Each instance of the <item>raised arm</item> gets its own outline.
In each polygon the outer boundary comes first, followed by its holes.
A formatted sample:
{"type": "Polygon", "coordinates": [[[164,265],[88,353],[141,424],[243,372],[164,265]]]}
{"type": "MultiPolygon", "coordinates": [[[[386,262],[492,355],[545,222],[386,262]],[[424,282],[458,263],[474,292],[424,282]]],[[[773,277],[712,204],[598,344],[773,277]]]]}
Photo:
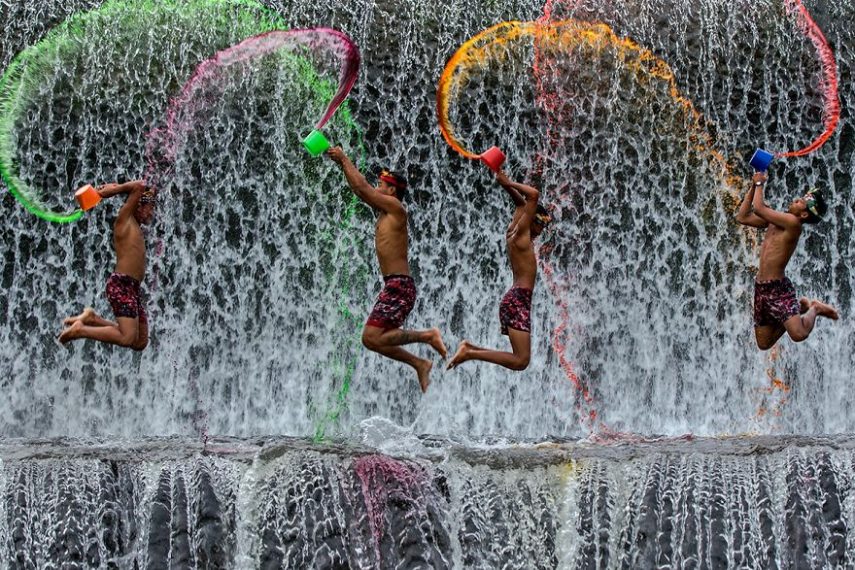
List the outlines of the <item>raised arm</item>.
{"type": "Polygon", "coordinates": [[[141,193],[146,187],[144,181],[140,180],[136,180],[120,184],[112,183],[103,185],[97,189],[98,192],[102,198],[109,198],[119,194],[127,194],[137,191],[141,193]]]}
{"type": "Polygon", "coordinates": [[[117,222],[128,218],[133,215],[137,208],[142,194],[146,187],[144,181],[140,180],[136,180],[120,184],[113,183],[102,186],[97,189],[102,198],[109,198],[121,194],[128,194],[128,197],[118,213],[117,222]]]}
{"type": "Polygon", "coordinates": [[[753,187],[754,193],[752,202],[754,214],[766,222],[784,229],[794,229],[800,226],[798,219],[793,215],[775,210],[766,205],[764,199],[764,185],[755,183],[753,187]]]}
{"type": "Polygon", "coordinates": [[[768,222],[754,213],[752,208],[752,204],[754,197],[756,188],[762,188],[767,178],[765,173],[755,172],[752,180],[752,184],[742,201],[735,217],[737,223],[753,227],[764,228],[768,226],[768,222]]]}
{"type": "Polygon", "coordinates": [[[536,212],[539,196],[539,192],[536,188],[510,180],[504,171],[499,170],[496,174],[496,180],[507,192],[511,197],[517,207],[525,207],[526,211],[530,211],[532,218],[536,212]]]}
{"type": "Polygon", "coordinates": [[[327,154],[341,169],[352,191],[364,202],[372,207],[388,213],[403,212],[403,207],[398,199],[393,197],[384,195],[378,192],[368,183],[366,179],[340,147],[333,147],[328,150],[327,154]]]}

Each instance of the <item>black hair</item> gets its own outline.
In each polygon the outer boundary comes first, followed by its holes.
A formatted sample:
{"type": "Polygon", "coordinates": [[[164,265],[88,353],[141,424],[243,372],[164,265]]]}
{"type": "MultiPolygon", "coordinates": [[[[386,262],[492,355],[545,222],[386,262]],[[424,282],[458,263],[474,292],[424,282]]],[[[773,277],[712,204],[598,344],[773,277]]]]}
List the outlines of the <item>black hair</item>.
{"type": "Polygon", "coordinates": [[[394,178],[397,184],[392,184],[396,191],[396,195],[399,200],[403,202],[406,195],[408,191],[408,182],[405,176],[401,173],[397,171],[388,171],[386,174],[394,178]]]}
{"type": "Polygon", "coordinates": [[[535,221],[545,228],[548,226],[551,221],[551,215],[543,205],[539,204],[537,205],[535,221]],[[536,216],[543,216],[547,218],[547,222],[540,221],[536,216]]]}
{"type": "Polygon", "coordinates": [[[808,217],[803,222],[807,224],[815,224],[822,220],[828,209],[827,204],[821,192],[819,191],[812,191],[811,194],[813,196],[814,204],[817,214],[815,214],[811,211],[807,210],[808,217]]]}

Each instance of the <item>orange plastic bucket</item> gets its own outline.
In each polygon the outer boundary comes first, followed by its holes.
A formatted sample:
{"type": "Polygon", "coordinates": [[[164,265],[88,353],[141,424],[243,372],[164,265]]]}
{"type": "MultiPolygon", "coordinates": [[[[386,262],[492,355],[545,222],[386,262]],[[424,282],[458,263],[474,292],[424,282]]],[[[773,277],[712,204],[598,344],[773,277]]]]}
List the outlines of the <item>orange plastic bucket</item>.
{"type": "Polygon", "coordinates": [[[93,186],[87,184],[77,190],[75,194],[75,197],[80,205],[81,209],[85,211],[92,209],[102,200],[101,196],[93,186]]]}
{"type": "Polygon", "coordinates": [[[498,147],[494,146],[491,147],[480,155],[480,160],[490,168],[494,172],[498,172],[506,158],[503,152],[498,147]]]}

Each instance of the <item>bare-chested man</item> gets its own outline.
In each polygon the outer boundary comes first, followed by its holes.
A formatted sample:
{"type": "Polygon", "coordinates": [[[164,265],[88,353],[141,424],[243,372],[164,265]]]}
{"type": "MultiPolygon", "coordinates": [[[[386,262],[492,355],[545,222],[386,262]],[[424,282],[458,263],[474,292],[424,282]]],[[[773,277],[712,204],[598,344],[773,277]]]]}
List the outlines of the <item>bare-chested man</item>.
{"type": "Polygon", "coordinates": [[[402,175],[385,171],[381,173],[377,188],[372,187],[339,146],[327,151],[328,156],[340,166],[352,190],[360,199],[379,213],[375,228],[375,247],[384,281],[384,286],[363,330],[362,341],[366,348],[393,359],[406,363],[416,370],[422,392],[426,391],[430,383],[429,374],[433,365],[430,360],[420,358],[403,349],[401,345],[418,342],[428,344],[445,359],[447,351],[438,328],[418,331],[402,330],[402,325],[414,306],[416,298],[416,288],[409,271],[407,213],[402,204],[402,200],[407,189],[407,181],[402,175]]]}
{"type": "Polygon", "coordinates": [[[765,173],[756,172],[753,177],[752,186],[741,203],[736,219],[739,224],[768,229],[761,247],[760,262],[755,284],[754,311],[755,336],[758,347],[762,350],[770,349],[786,331],[794,342],[804,341],[813,329],[818,315],[835,320],[839,317],[837,311],[830,306],[817,300],[810,301],[804,297],[797,299],[794,286],[785,275],[785,269],[799,241],[804,224],[816,224],[827,211],[827,206],[820,192],[811,191],[791,203],[786,212],[777,211],[767,206],[764,201],[764,187],[767,177],[765,173]]]}
{"type": "Polygon", "coordinates": [[[502,334],[509,336],[512,352],[493,350],[477,346],[466,340],[462,341],[447,367],[449,369],[469,360],[480,360],[497,364],[513,370],[521,371],[529,366],[531,351],[531,301],[537,273],[537,266],[534,252],[533,241],[545,228],[551,219],[546,209],[538,204],[539,192],[533,187],[511,181],[503,171],[498,171],[495,178],[512,199],[515,205],[513,217],[506,233],[506,243],[514,280],[511,288],[502,299],[499,309],[499,316],[502,334]]]}
{"type": "Polygon", "coordinates": [[[117,266],[106,282],[106,294],[117,322],[109,321],[97,315],[91,307],[87,307],[80,315],[65,319],[64,323],[67,327],[58,338],[63,344],[76,339],[87,338],[140,351],[148,345],[148,323],[140,289],[145,274],[146,250],[144,238],[140,225],[150,222],[153,214],[155,195],[153,190],[147,189],[143,181],[134,181],[121,184],[108,184],[96,189],[102,198],[107,198],[120,194],[128,194],[125,203],[121,208],[114,223],[113,239],[117,266]]]}

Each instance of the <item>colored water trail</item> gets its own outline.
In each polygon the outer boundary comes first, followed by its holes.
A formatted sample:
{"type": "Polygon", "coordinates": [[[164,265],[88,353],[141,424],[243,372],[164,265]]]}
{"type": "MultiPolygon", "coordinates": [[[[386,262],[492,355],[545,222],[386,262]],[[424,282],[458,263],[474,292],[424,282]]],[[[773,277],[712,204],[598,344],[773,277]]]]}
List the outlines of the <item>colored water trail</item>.
{"type": "MultiPolygon", "coordinates": [[[[437,110],[441,131],[447,143],[462,156],[473,159],[478,157],[463,140],[455,121],[454,108],[466,100],[466,88],[478,74],[489,74],[511,57],[512,53],[535,47],[527,72],[536,85],[535,98],[539,119],[545,126],[544,142],[537,153],[527,159],[534,164],[534,171],[555,180],[555,184],[544,188],[546,202],[556,214],[572,212],[579,192],[552,166],[563,162],[570,152],[567,128],[576,120],[573,102],[584,88],[597,92],[602,85],[583,86],[575,79],[583,67],[589,68],[593,62],[605,62],[609,73],[615,73],[633,89],[639,92],[638,109],[664,107],[659,129],[676,137],[685,137],[688,145],[687,154],[708,165],[714,176],[718,178],[723,201],[735,207],[744,182],[736,175],[708,132],[704,117],[680,91],[673,71],[667,63],[630,39],[618,37],[607,25],[568,19],[550,23],[542,19],[536,22],[504,22],[483,31],[462,45],[448,63],[442,75],[437,92],[437,110]]],[[[538,259],[545,282],[558,309],[559,321],[553,330],[551,344],[558,357],[560,369],[577,390],[576,408],[582,425],[589,430],[606,429],[598,415],[594,390],[584,378],[580,378],[568,353],[568,345],[573,339],[572,311],[566,301],[573,280],[570,275],[556,267],[553,257],[557,245],[547,232],[538,248],[538,259]]],[[[523,81],[526,70],[516,70],[523,81]]],[[[613,79],[603,78],[598,81],[605,85],[613,79]]]]}
{"type": "Polygon", "coordinates": [[[495,60],[500,60],[506,54],[505,50],[513,47],[513,43],[532,38],[537,28],[535,24],[530,22],[526,23],[514,21],[500,23],[481,32],[463,44],[449,60],[440,78],[437,89],[437,115],[441,132],[447,143],[464,158],[477,159],[481,155],[467,148],[467,144],[461,141],[450,115],[452,103],[462,96],[469,80],[476,73],[483,70],[495,60]]]}
{"type": "MultiPolygon", "coordinates": [[[[261,134],[259,120],[238,111],[237,107],[247,105],[255,107],[267,115],[265,120],[279,142],[263,144],[275,147],[284,141],[294,141],[294,148],[271,150],[285,162],[280,166],[294,172],[304,186],[320,182],[323,175],[317,166],[321,159],[310,160],[300,152],[292,157],[298,137],[309,125],[301,117],[312,113],[318,101],[329,101],[315,128],[326,125],[342,105],[358,75],[359,51],[347,36],[335,30],[320,28],[309,30],[272,31],[252,37],[221,51],[200,64],[168,108],[163,126],[148,133],[146,181],[175,200],[183,189],[181,160],[196,164],[197,155],[228,159],[231,151],[228,141],[241,136],[250,141],[270,137],[261,134]],[[337,88],[321,74],[330,59],[339,73],[337,88]],[[198,144],[208,145],[212,137],[219,138],[216,150],[199,151],[198,144]],[[221,133],[223,129],[246,131],[243,135],[221,133]]],[[[359,199],[349,193],[336,216],[326,216],[331,227],[317,231],[313,237],[325,260],[317,266],[323,278],[324,289],[335,293],[336,320],[334,324],[336,349],[328,356],[327,369],[331,374],[334,393],[328,402],[312,403],[311,408],[315,420],[314,437],[317,442],[324,439],[345,408],[359,343],[359,319],[349,308],[350,289],[361,286],[366,270],[358,270],[355,275],[341,269],[353,253],[351,240],[359,199]]],[[[365,166],[361,129],[353,120],[348,109],[343,106],[334,129],[342,127],[351,133],[344,140],[353,144],[355,160],[365,166]]],[[[249,168],[231,189],[236,195],[251,190],[251,181],[260,174],[249,168]]],[[[261,146],[256,145],[252,151],[259,155],[256,168],[273,168],[263,160],[261,146]]],[[[264,195],[265,187],[254,200],[270,201],[273,197],[264,195]]],[[[338,196],[323,196],[324,203],[332,206],[338,196]]]]}
{"type": "MultiPolygon", "coordinates": [[[[191,55],[202,43],[219,49],[246,37],[283,26],[281,19],[267,8],[254,0],[206,0],[143,2],[107,1],[96,9],[74,15],[49,32],[37,43],[16,55],[0,79],[0,174],[13,195],[31,213],[47,221],[65,223],[81,219],[82,210],[68,210],[75,189],[84,183],[91,183],[98,168],[90,167],[102,153],[101,146],[108,144],[112,111],[133,78],[145,78],[144,83],[155,86],[183,81],[184,66],[198,63],[189,58],[179,64],[160,60],[144,65],[138,60],[148,55],[148,45],[157,41],[173,41],[172,28],[177,27],[186,30],[182,40],[185,52],[191,55]],[[75,151],[58,158],[65,168],[45,168],[22,172],[21,156],[34,151],[45,164],[52,164],[53,155],[69,143],[75,151]],[[104,125],[105,134],[96,138],[80,136],[75,126],[91,122],[104,125]],[[111,70],[100,63],[127,42],[135,47],[120,54],[123,66],[111,70]],[[69,117],[64,128],[46,132],[43,118],[54,113],[69,117]]],[[[139,169],[134,173],[132,163],[118,166],[128,178],[139,177],[139,169]]],[[[97,172],[98,180],[111,180],[109,172],[97,172]]],[[[133,150],[135,141],[126,138],[121,144],[133,150]]],[[[150,125],[160,117],[150,116],[148,120],[150,125]]],[[[160,53],[166,53],[168,46],[162,45],[160,53]]]]}
{"type": "Polygon", "coordinates": [[[800,29],[815,47],[821,64],[821,75],[819,83],[819,87],[823,97],[823,117],[824,131],[812,142],[807,146],[798,150],[778,153],[778,157],[795,157],[804,156],[817,150],[832,136],[839,123],[841,111],[837,74],[837,63],[833,52],[822,31],[813,19],[801,0],[785,0],[785,6],[788,12],[794,15],[800,29]]]}
{"type": "Polygon", "coordinates": [[[319,56],[333,55],[339,64],[339,84],[324,112],[315,125],[316,130],[323,127],[347,97],[357,78],[360,59],[358,48],[346,35],[336,30],[322,28],[305,30],[271,31],[247,39],[236,45],[223,50],[201,63],[179,94],[170,104],[164,126],[152,132],[147,145],[147,157],[148,167],[146,180],[158,190],[170,175],[177,152],[200,121],[204,123],[207,109],[223,95],[223,80],[230,68],[250,69],[254,64],[262,66],[261,60],[277,53],[287,65],[297,70],[320,96],[326,88],[316,75],[315,68],[309,60],[319,56]]]}
{"type": "MultiPolygon", "coordinates": [[[[822,113],[823,131],[808,145],[797,150],[776,152],[776,157],[780,158],[805,156],[814,152],[823,146],[833,134],[840,122],[841,108],[838,81],[838,65],[833,51],[821,28],[817,25],[810,13],[801,0],[783,0],[782,4],[787,13],[795,19],[797,28],[813,46],[820,64],[818,88],[822,98],[822,113]]],[[[545,26],[567,18],[583,10],[584,0],[547,0],[544,6],[543,15],[538,21],[545,26]]],[[[593,12],[598,13],[603,6],[598,5],[593,12]]]]}
{"type": "Polygon", "coordinates": [[[353,469],[360,482],[362,498],[366,509],[372,542],[376,558],[376,568],[385,567],[382,563],[382,544],[387,525],[387,510],[425,512],[423,492],[431,478],[418,464],[409,464],[381,455],[368,455],[353,460],[353,469]]]}

